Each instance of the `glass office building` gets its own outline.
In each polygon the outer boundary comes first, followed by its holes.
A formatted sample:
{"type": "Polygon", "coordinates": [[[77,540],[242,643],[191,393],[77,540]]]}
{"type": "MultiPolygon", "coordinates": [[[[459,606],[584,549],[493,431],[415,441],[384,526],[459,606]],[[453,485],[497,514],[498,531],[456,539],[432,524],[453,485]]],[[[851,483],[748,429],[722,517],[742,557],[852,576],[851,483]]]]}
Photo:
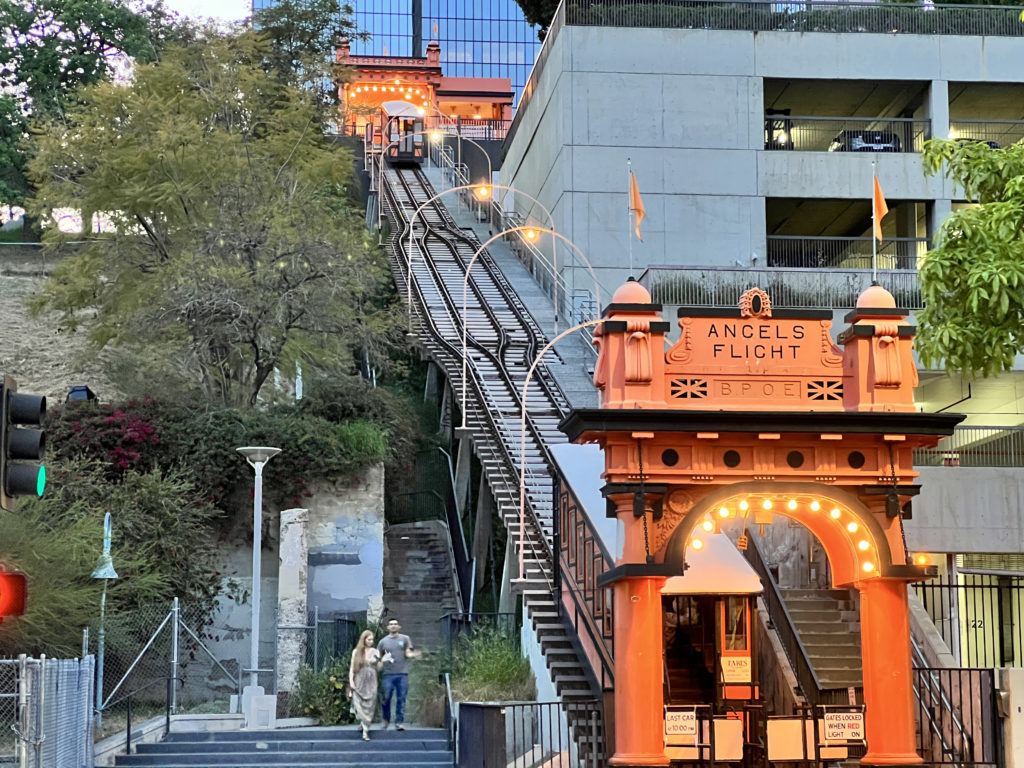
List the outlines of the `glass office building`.
{"type": "MultiPolygon", "coordinates": [[[[518,101],[540,46],[536,28],[527,24],[515,0],[349,0],[355,9],[355,25],[372,36],[369,41],[352,40],[352,55],[401,56],[423,57],[427,41],[437,40],[441,48],[441,64],[445,76],[509,78],[518,101]]],[[[253,0],[254,11],[271,4],[274,0],[253,0]]]]}

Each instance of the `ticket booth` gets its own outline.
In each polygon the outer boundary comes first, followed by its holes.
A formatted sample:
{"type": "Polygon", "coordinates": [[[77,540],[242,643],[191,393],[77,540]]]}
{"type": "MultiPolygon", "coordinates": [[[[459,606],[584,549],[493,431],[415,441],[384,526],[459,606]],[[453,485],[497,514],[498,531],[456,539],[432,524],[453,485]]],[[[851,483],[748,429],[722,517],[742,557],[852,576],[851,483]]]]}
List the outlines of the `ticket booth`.
{"type": "Polygon", "coordinates": [[[725,534],[708,534],[702,538],[702,548],[692,551],[685,574],[668,578],[662,590],[664,673],[665,705],[710,704],[717,711],[759,699],[753,620],[757,595],[762,591],[761,580],[725,534]]]}

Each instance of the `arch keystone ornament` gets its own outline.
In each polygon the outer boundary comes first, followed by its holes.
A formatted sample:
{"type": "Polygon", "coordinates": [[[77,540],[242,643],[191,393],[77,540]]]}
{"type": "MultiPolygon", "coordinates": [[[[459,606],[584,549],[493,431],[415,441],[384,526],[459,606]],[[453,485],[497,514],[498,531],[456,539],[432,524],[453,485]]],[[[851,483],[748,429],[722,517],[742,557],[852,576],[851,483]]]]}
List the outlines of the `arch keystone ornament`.
{"type": "Polygon", "coordinates": [[[964,416],[915,412],[912,393],[917,380],[912,354],[914,331],[890,293],[876,284],[866,290],[846,318],[847,327],[832,341],[832,311],[779,308],[761,288],[745,292],[736,309],[685,306],[679,310],[680,340],[662,354],[669,325],[644,287],[632,280],[616,292],[593,336],[599,355],[593,379],[600,392],[599,408],[574,410],[560,426],[573,442],[600,444],[605,458],[607,514],[619,520],[616,564],[600,581],[614,593],[615,676],[612,766],[667,766],[663,734],[662,625],[661,590],[668,577],[684,575],[688,559],[705,555],[702,537],[731,523],[751,532],[781,515],[801,523],[817,537],[828,557],[834,586],[859,590],[867,752],[861,764],[883,766],[921,764],[915,743],[907,584],[935,576],[935,566],[915,564],[903,541],[903,517],[919,488],[911,459],[915,448],[935,446],[964,416]]]}

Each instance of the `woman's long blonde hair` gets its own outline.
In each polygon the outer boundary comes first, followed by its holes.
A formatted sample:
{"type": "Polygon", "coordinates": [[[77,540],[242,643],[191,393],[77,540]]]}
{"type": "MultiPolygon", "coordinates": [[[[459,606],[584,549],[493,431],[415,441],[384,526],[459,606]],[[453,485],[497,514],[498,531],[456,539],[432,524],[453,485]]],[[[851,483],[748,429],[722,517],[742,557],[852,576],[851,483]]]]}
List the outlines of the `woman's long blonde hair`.
{"type": "Polygon", "coordinates": [[[358,673],[366,663],[366,653],[365,655],[366,646],[365,642],[367,637],[372,639],[374,636],[373,630],[365,630],[360,636],[355,648],[353,650],[350,666],[353,674],[358,673]]]}

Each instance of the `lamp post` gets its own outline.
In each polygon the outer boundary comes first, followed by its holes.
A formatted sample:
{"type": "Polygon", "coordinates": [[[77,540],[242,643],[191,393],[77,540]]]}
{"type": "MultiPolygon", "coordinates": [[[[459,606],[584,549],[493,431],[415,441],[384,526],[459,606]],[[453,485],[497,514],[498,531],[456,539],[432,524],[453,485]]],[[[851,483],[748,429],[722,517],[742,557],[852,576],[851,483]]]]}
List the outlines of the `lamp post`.
{"type": "MultiPolygon", "coordinates": [[[[467,313],[468,285],[470,270],[477,259],[488,246],[500,237],[511,233],[526,231],[528,240],[531,233],[544,232],[564,241],[577,253],[587,266],[594,280],[595,288],[598,302],[600,306],[600,286],[592,267],[583,252],[570,240],[554,230],[540,227],[519,226],[507,229],[494,235],[480,246],[467,264],[463,281],[462,302],[462,409],[463,422],[461,429],[466,431],[467,395],[467,361],[468,355],[467,332],[467,313]]],[[[556,303],[557,301],[557,271],[554,276],[556,303]]],[[[557,325],[557,302],[555,310],[557,325]]]]}
{"type": "Polygon", "coordinates": [[[525,575],[524,558],[525,536],[525,463],[526,413],[528,386],[533,373],[545,354],[559,341],[566,336],[583,328],[606,322],[606,319],[602,318],[581,323],[567,329],[546,344],[534,359],[524,381],[521,404],[521,439],[520,462],[519,549],[519,581],[523,580],[525,575]]]}
{"type": "Polygon", "coordinates": [[[255,470],[254,506],[253,515],[253,548],[252,569],[253,573],[251,641],[250,656],[250,685],[253,689],[258,686],[259,658],[260,585],[261,569],[262,523],[262,471],[267,462],[282,450],[274,447],[240,447],[236,449],[255,470]]]}
{"type": "Polygon", "coordinates": [[[95,697],[96,705],[96,724],[99,728],[102,723],[103,686],[104,670],[105,635],[105,605],[109,581],[119,578],[114,568],[110,552],[112,537],[112,518],[109,512],[105,514],[104,525],[103,551],[92,573],[92,578],[103,580],[103,586],[100,605],[100,617],[97,640],[97,672],[95,697]]]}

